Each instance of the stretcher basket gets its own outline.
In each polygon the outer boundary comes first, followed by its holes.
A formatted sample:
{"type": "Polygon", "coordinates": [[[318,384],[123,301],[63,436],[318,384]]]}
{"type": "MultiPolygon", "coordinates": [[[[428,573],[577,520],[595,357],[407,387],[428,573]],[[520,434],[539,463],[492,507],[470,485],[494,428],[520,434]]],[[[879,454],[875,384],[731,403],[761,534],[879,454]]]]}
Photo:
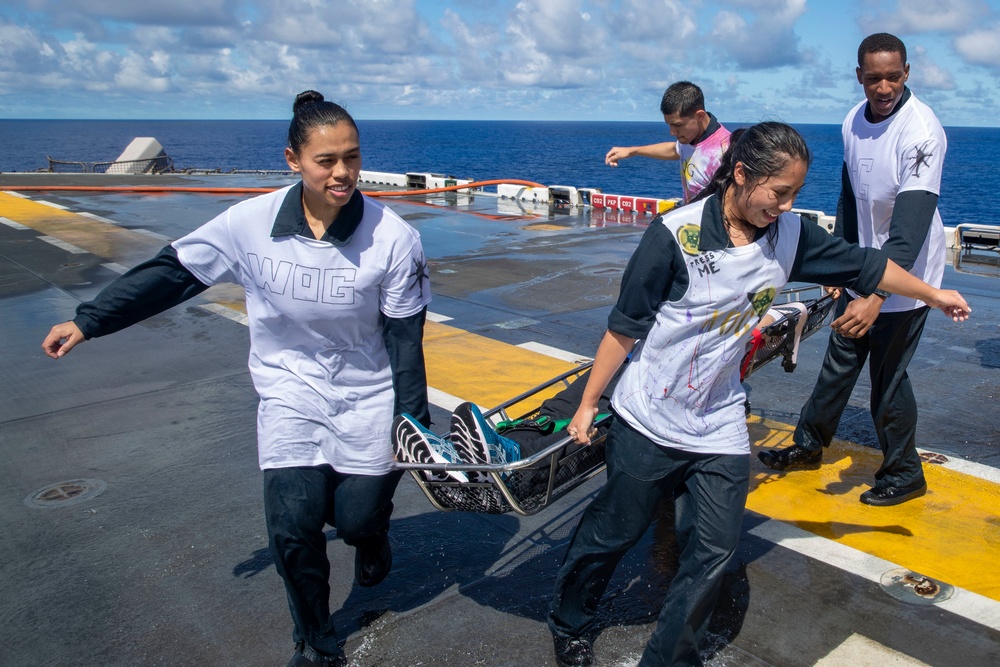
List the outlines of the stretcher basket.
{"type": "MultiPolygon", "coordinates": [[[[568,435],[533,455],[511,463],[487,465],[397,462],[396,467],[409,471],[429,500],[437,509],[446,511],[457,510],[494,514],[501,514],[513,511],[522,515],[534,514],[604,470],[605,466],[605,442],[603,433],[588,446],[577,446],[568,435]],[[462,471],[471,479],[467,482],[459,482],[444,475],[445,471],[462,471]]],[[[538,408],[523,415],[510,415],[508,410],[543,393],[550,394],[558,385],[567,386],[591,367],[591,362],[576,367],[483,413],[484,417],[494,426],[501,421],[533,419],[538,408]]],[[[599,427],[610,424],[609,415],[594,424],[599,427]]]]}
{"type": "Polygon", "coordinates": [[[814,285],[810,286],[790,288],[782,291],[771,307],[783,312],[783,316],[764,328],[754,335],[753,343],[741,365],[741,379],[744,379],[778,357],[782,358],[782,366],[787,373],[796,369],[799,344],[824,326],[836,302],[832,296],[823,292],[823,288],[814,285]],[[801,304],[801,308],[792,307],[792,304],[801,304]]]}
{"type": "MultiPolygon", "coordinates": [[[[606,416],[595,423],[600,433],[589,446],[577,446],[568,435],[531,456],[511,463],[486,465],[478,464],[413,463],[396,462],[396,467],[410,472],[433,506],[442,511],[468,511],[493,514],[513,512],[522,515],[533,515],[605,470],[605,433],[612,417],[606,416]],[[463,471],[471,481],[460,482],[448,476],[447,471],[463,471]]],[[[829,295],[804,301],[806,320],[800,325],[802,310],[787,309],[784,315],[763,330],[762,344],[749,351],[744,363],[748,375],[781,355],[786,372],[794,370],[798,342],[822,327],[834,301],[829,295]]],[[[592,361],[572,369],[483,413],[484,417],[494,426],[503,421],[513,421],[508,409],[534,398],[541,404],[540,394],[550,394],[557,385],[567,386],[591,367],[592,361]]],[[[787,301],[793,301],[814,287],[785,290],[780,294],[787,301]]],[[[522,420],[535,418],[537,409],[513,418],[522,420]]]]}

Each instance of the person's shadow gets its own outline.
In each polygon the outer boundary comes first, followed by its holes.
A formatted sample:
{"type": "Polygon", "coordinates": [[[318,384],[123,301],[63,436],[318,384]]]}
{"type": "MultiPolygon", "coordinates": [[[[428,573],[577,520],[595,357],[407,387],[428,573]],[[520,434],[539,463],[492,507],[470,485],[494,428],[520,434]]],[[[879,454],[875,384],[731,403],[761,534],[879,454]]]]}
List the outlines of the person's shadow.
{"type": "MultiPolygon", "coordinates": [[[[487,516],[462,512],[430,512],[391,520],[390,538],[395,549],[392,574],[376,588],[354,586],[332,617],[340,635],[345,638],[370,625],[387,612],[402,612],[423,606],[456,584],[459,593],[485,607],[545,624],[557,571],[562,561],[569,537],[592,493],[572,503],[562,501],[547,509],[545,521],[513,543],[510,536],[518,534],[521,518],[511,514],[487,516]]],[[[676,572],[678,551],[674,534],[673,502],[664,502],[651,528],[620,562],[602,599],[594,629],[595,636],[607,628],[653,624],[661,610],[670,584],[676,572]]],[[[706,658],[732,641],[738,635],[749,604],[749,585],[746,574],[746,562],[738,553],[728,569],[703,653],[706,658]]],[[[235,577],[252,577],[274,565],[268,549],[260,549],[232,569],[235,577]]],[[[334,559],[331,586],[338,587],[338,567],[351,566],[344,579],[353,579],[353,551],[341,544],[345,552],[330,554],[334,559]]],[[[339,541],[332,529],[327,532],[328,542],[339,541]]]]}

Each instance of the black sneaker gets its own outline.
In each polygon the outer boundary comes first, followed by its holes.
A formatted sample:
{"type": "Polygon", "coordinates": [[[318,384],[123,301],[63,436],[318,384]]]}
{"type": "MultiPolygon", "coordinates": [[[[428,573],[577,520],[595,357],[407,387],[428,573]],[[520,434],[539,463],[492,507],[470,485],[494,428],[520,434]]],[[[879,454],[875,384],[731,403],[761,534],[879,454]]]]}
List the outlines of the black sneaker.
{"type": "Polygon", "coordinates": [[[556,660],[559,667],[589,667],[593,665],[594,655],[591,642],[581,637],[562,637],[553,635],[554,647],[556,660]]]}
{"type": "Polygon", "coordinates": [[[375,544],[356,547],[355,566],[355,580],[361,587],[372,587],[383,581],[390,571],[392,563],[392,552],[390,543],[387,535],[375,544]]]}
{"type": "Polygon", "coordinates": [[[759,460],[766,466],[775,470],[782,471],[789,468],[804,469],[818,469],[822,461],[822,449],[809,450],[798,444],[794,444],[783,449],[773,449],[757,453],[759,460]]]}
{"type": "Polygon", "coordinates": [[[864,504],[872,506],[889,506],[901,504],[909,500],[923,496],[927,490],[926,480],[922,479],[917,482],[903,487],[888,486],[884,487],[874,487],[861,494],[860,501],[864,504]]]}
{"type": "Polygon", "coordinates": [[[346,657],[341,651],[336,655],[321,654],[305,644],[304,642],[298,642],[295,646],[295,651],[291,659],[285,667],[345,667],[349,664],[346,657]]]}

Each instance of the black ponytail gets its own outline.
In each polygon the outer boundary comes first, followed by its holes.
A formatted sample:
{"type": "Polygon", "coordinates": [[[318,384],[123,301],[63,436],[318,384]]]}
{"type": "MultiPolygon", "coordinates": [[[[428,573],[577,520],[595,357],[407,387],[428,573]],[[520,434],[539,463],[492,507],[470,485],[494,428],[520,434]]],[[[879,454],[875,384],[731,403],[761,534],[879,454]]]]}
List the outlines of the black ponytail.
{"type": "Polygon", "coordinates": [[[334,103],[325,101],[322,94],[313,90],[308,90],[298,94],[293,104],[293,117],[289,127],[288,136],[288,146],[297,154],[303,144],[307,143],[311,131],[317,127],[335,125],[341,122],[347,122],[357,131],[357,125],[349,113],[342,107],[334,103]]]}

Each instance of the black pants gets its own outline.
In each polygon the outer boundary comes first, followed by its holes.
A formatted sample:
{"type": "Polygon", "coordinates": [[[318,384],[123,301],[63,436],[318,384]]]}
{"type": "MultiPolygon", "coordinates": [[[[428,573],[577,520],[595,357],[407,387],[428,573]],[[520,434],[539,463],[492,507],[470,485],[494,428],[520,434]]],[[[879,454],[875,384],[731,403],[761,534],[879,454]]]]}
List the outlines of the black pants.
{"type": "MultiPolygon", "coordinates": [[[[794,442],[809,450],[815,450],[830,444],[864,364],[868,360],[871,383],[870,408],[879,444],[884,456],[883,462],[875,477],[877,487],[895,486],[899,487],[917,483],[924,478],[916,443],[917,407],[907,369],[919,342],[929,310],[926,306],[912,311],[881,313],[868,333],[857,339],[847,338],[835,332],[831,333],[826,355],[812,393],[802,410],[793,438],[794,442]]],[[[851,299],[846,290],[836,308],[836,317],[842,315],[851,299]]]]}
{"type": "Polygon", "coordinates": [[[559,636],[580,636],[588,631],[594,620],[598,604],[621,557],[640,539],[652,521],[661,499],[675,497],[675,532],[680,553],[677,572],[667,594],[657,624],[638,665],[648,667],[702,665],[699,649],[720,591],[723,574],[738,544],[748,488],[749,455],[699,455],[659,446],[616,418],[613,422],[607,438],[607,482],[586,509],[570,541],[565,559],[558,573],[548,621],[551,632],[559,636]]]}
{"type": "MultiPolygon", "coordinates": [[[[270,550],[278,572],[284,582],[289,606],[294,625],[293,640],[305,642],[320,653],[335,654],[339,652],[338,640],[330,615],[330,566],[324,529],[327,524],[336,528],[337,534],[346,544],[357,547],[380,543],[387,535],[393,506],[392,497],[402,474],[400,470],[377,476],[352,475],[337,472],[329,465],[314,467],[283,468],[264,470],[264,503],[270,550]]],[[[353,564],[344,576],[354,577],[353,564]]]]}

